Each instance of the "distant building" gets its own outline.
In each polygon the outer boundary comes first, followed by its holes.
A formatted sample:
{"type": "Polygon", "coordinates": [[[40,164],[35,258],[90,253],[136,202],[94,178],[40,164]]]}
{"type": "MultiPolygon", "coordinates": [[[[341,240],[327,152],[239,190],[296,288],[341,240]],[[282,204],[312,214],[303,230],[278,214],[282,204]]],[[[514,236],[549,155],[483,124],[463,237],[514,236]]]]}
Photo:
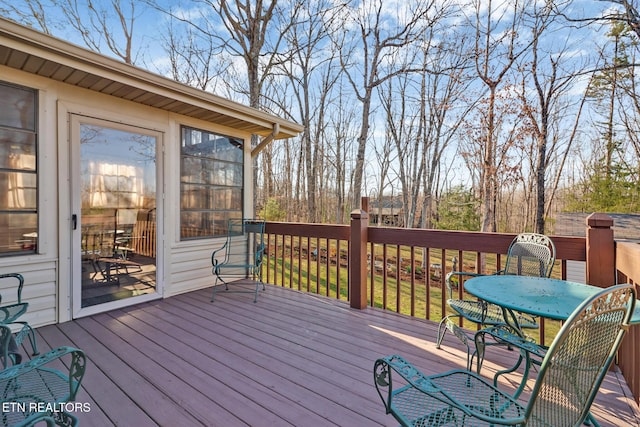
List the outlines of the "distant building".
{"type": "Polygon", "coordinates": [[[380,201],[376,197],[369,200],[369,221],[371,225],[378,225],[393,227],[404,227],[404,214],[402,202],[400,196],[393,197],[389,196],[383,196],[380,201]]]}

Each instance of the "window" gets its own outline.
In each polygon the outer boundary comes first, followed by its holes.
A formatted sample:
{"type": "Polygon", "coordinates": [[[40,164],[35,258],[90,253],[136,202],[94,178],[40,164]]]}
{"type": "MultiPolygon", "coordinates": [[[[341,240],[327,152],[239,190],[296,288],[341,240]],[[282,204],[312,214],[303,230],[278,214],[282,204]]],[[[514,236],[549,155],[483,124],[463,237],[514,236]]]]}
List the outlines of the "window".
{"type": "Polygon", "coordinates": [[[243,209],[243,140],[183,126],[181,130],[182,135],[181,148],[181,240],[210,237],[227,234],[227,220],[242,218],[243,209]]]}
{"type": "Polygon", "coordinates": [[[8,84],[0,82],[0,255],[14,255],[36,252],[38,235],[37,178],[37,90],[8,84]]]}

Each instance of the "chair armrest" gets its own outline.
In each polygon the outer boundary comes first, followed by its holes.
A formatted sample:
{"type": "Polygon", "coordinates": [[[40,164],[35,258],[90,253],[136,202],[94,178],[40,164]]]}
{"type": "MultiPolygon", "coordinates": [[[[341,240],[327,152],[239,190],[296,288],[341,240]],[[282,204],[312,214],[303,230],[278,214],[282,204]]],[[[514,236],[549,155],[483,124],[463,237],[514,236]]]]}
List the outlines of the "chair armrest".
{"type": "MultiPolygon", "coordinates": [[[[455,375],[465,379],[470,382],[480,382],[511,404],[517,404],[516,400],[502,392],[479,376],[472,372],[464,370],[454,370],[429,377],[423,374],[398,354],[376,360],[374,367],[374,379],[379,394],[385,405],[387,413],[392,413],[396,419],[409,420],[402,412],[409,406],[414,407],[429,407],[430,405],[418,403],[423,399],[427,401],[432,398],[464,414],[484,421],[493,425],[520,425],[524,423],[524,417],[510,419],[498,418],[487,415],[487,411],[472,405],[466,405],[461,403],[449,393],[446,387],[440,387],[433,381],[443,377],[455,375]],[[420,398],[413,394],[410,402],[404,401],[405,405],[401,404],[394,406],[391,401],[397,393],[401,393],[409,386],[423,393],[420,398]],[[392,372],[399,374],[408,384],[396,390],[393,390],[392,372]],[[381,391],[387,386],[389,391],[385,394],[381,391]]],[[[432,417],[428,414],[423,414],[425,420],[432,417]]],[[[464,379],[459,386],[464,387],[464,379]]],[[[434,416],[440,418],[440,414],[434,416]]]]}
{"type": "MultiPolygon", "coordinates": [[[[446,393],[446,391],[438,387],[427,377],[410,363],[401,356],[397,355],[392,355],[387,357],[378,359],[374,365],[374,380],[379,395],[384,403],[387,414],[395,411],[392,408],[394,395],[409,387],[413,387],[423,393],[446,404],[455,404],[455,400],[446,393]],[[400,386],[394,389],[393,378],[393,372],[397,373],[408,385],[401,384],[400,386]]],[[[468,415],[472,413],[463,405],[458,408],[468,415]]],[[[402,414],[396,414],[402,417],[402,414]]]]}
{"type": "MultiPolygon", "coordinates": [[[[60,376],[65,377],[63,373],[45,366],[50,363],[60,359],[69,354],[71,355],[71,361],[68,365],[68,376],[69,394],[64,401],[69,401],[74,400],[85,372],[86,364],[86,358],[84,352],[79,349],[65,346],[50,351],[34,358],[27,362],[10,367],[0,372],[0,389],[7,390],[2,385],[36,370],[45,370],[55,373],[60,376]]],[[[4,395],[0,397],[6,401],[8,396],[4,395]]]]}
{"type": "Polygon", "coordinates": [[[213,250],[211,257],[211,262],[213,266],[223,263],[227,261],[228,251],[226,251],[226,249],[229,244],[229,240],[227,239],[223,245],[220,248],[213,250]],[[221,261],[218,260],[218,256],[217,254],[219,253],[222,252],[224,256],[219,257],[224,259],[221,261]]]}
{"type": "MultiPolygon", "coordinates": [[[[454,299],[453,294],[453,288],[451,280],[453,276],[465,276],[474,277],[485,276],[485,274],[475,273],[471,272],[457,271],[453,271],[448,273],[445,277],[445,282],[447,289],[449,299],[454,299]]],[[[460,277],[459,280],[460,282],[460,277]]]]}

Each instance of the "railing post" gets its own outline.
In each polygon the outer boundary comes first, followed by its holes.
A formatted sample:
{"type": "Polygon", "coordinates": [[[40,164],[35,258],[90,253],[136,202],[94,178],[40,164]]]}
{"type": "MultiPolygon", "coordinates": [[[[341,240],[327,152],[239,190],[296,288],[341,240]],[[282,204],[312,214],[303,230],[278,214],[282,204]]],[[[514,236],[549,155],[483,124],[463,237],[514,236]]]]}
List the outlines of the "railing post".
{"type": "Polygon", "coordinates": [[[350,236],[349,284],[350,304],[351,308],[364,309],[367,305],[367,244],[368,212],[360,209],[351,212],[350,236]]]}
{"type": "Polygon", "coordinates": [[[587,217],[586,222],[587,226],[586,235],[586,280],[588,284],[601,287],[608,287],[614,285],[616,280],[615,257],[615,244],[613,234],[613,219],[608,215],[604,213],[593,213],[587,217]]]}

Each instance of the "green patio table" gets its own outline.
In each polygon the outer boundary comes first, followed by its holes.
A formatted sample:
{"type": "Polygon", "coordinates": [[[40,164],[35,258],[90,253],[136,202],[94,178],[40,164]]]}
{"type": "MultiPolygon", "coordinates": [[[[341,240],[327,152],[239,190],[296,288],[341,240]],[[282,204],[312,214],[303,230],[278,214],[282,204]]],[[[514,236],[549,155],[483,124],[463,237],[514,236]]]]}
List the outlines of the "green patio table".
{"type": "MultiPolygon", "coordinates": [[[[465,290],[470,294],[484,301],[499,305],[505,309],[556,320],[566,320],[577,307],[587,298],[596,294],[601,288],[580,283],[556,279],[525,276],[507,275],[497,275],[495,276],[481,276],[468,279],[464,284],[465,290]]],[[[638,301],[632,316],[631,324],[640,324],[640,301],[638,301]]],[[[504,316],[513,320],[512,316],[504,316]]]]}
{"type": "MultiPolygon", "coordinates": [[[[524,359],[523,380],[513,396],[518,397],[525,388],[530,369],[532,363],[531,352],[542,358],[547,348],[528,341],[524,332],[519,326],[515,312],[519,312],[550,319],[565,321],[583,301],[599,292],[601,288],[590,285],[558,279],[511,275],[495,275],[474,277],[464,282],[464,289],[470,294],[489,303],[495,304],[501,307],[508,326],[512,328],[520,337],[523,345],[519,345],[521,357],[513,368],[496,372],[493,383],[497,385],[497,378],[501,375],[515,371],[524,359]]],[[[640,301],[636,301],[630,324],[640,324],[640,301]]],[[[476,333],[476,353],[478,353],[478,342],[476,333]]],[[[484,354],[478,354],[480,366],[480,359],[484,354]]]]}

